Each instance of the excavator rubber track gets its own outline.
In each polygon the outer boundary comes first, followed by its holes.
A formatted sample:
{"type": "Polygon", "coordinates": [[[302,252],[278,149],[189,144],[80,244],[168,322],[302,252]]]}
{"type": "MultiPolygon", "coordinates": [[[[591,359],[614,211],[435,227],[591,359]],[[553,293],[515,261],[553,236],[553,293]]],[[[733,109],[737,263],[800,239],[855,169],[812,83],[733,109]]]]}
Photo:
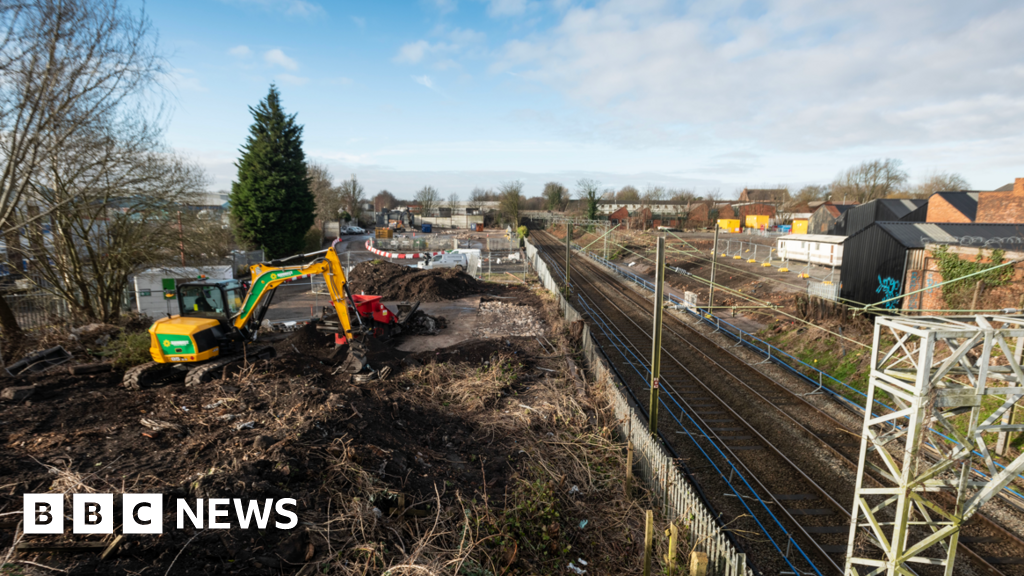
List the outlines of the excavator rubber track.
{"type": "Polygon", "coordinates": [[[221,357],[190,369],[185,379],[185,383],[187,387],[197,386],[210,381],[220,376],[223,372],[224,368],[247,361],[251,362],[276,357],[276,350],[268,346],[249,349],[245,354],[237,354],[221,357]]]}
{"type": "Polygon", "coordinates": [[[180,374],[183,378],[186,372],[177,365],[172,364],[160,363],[151,361],[147,363],[136,366],[126,371],[122,381],[123,386],[128,389],[137,391],[151,386],[155,383],[166,379],[170,376],[180,374]]]}

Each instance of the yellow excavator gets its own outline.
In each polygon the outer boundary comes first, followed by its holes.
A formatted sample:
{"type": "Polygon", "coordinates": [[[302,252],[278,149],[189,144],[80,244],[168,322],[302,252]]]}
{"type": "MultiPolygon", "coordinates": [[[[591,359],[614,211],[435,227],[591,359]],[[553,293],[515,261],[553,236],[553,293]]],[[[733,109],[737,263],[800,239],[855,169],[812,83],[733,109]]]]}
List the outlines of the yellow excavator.
{"type": "Polygon", "coordinates": [[[150,351],[153,361],[126,371],[123,382],[128,389],[139,389],[168,376],[167,370],[186,371],[185,381],[188,386],[200,384],[221,375],[225,369],[243,362],[273,357],[276,351],[270,346],[252,346],[278,286],[295,277],[318,274],[325,279],[336,318],[323,313],[316,327],[318,331],[336,333],[336,341],[348,343],[348,356],[342,366],[343,371],[358,375],[366,370],[366,358],[359,337],[367,331],[359,314],[355,314],[358,323],[354,327],[350,319],[349,303],[355,311],[356,306],[346,285],[347,279],[333,244],[331,249],[258,264],[251,266],[251,285],[247,292],[238,280],[200,281],[179,283],[175,290],[181,313],[156,320],[148,330],[151,342],[150,351]],[[317,257],[307,264],[290,266],[284,264],[291,259],[317,257]]]}

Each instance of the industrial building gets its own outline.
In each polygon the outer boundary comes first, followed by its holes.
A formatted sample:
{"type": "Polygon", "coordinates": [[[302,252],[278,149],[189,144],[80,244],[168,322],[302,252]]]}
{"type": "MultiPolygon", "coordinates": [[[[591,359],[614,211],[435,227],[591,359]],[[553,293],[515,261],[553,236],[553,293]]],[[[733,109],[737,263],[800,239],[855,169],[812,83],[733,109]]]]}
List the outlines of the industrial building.
{"type": "MultiPolygon", "coordinates": [[[[922,267],[925,248],[930,244],[1012,249],[1019,248],[1024,237],[1024,224],[925,223],[921,222],[875,222],[847,237],[844,244],[844,264],[842,268],[840,298],[864,304],[874,304],[904,295],[909,271],[922,267]]],[[[902,298],[883,303],[885,309],[902,309],[902,298]]]]}

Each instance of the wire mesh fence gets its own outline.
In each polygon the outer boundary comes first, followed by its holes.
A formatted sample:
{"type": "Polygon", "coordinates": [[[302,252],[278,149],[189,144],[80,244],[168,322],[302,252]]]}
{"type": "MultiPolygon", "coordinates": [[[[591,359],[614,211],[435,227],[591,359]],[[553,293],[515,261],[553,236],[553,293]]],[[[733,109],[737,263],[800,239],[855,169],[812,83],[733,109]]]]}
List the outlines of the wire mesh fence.
{"type": "Polygon", "coordinates": [[[35,291],[28,293],[4,295],[4,298],[16,318],[21,329],[25,331],[33,331],[44,327],[58,325],[70,319],[70,311],[67,304],[62,298],[43,291],[35,291]]]}
{"type": "MultiPolygon", "coordinates": [[[[745,555],[737,550],[711,512],[703,503],[696,491],[673,463],[671,456],[661,443],[647,432],[648,427],[623,391],[625,385],[611,369],[591,335],[589,327],[584,322],[582,334],[584,352],[596,381],[609,389],[621,433],[634,444],[640,476],[651,491],[667,519],[677,521],[688,528],[695,550],[707,553],[709,562],[708,573],[717,576],[753,576],[754,572],[747,564],[745,555]]],[[[566,322],[582,321],[582,316],[563,296],[546,263],[540,258],[536,247],[526,241],[526,255],[543,286],[555,295],[566,322]]]]}

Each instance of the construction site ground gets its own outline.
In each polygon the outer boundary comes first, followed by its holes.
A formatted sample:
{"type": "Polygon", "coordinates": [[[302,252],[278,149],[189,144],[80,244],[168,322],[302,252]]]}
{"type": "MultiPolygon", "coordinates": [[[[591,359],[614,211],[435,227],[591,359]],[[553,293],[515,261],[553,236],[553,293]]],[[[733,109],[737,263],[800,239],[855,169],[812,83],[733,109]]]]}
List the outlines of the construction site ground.
{"type": "MultiPolygon", "coordinates": [[[[559,316],[550,296],[536,287],[484,283],[449,300],[423,305],[429,316],[447,316],[437,335],[401,336],[389,342],[367,341],[370,366],[391,369],[386,379],[359,384],[338,370],[333,338],[308,326],[276,339],[277,358],[246,365],[201,387],[188,388],[178,379],[134,392],[121,387],[122,370],[75,376],[64,363],[36,375],[0,380],[0,389],[31,386],[30,396],[0,403],[0,563],[9,573],[148,574],[563,574],[570,563],[593,574],[639,573],[645,510],[651,506],[642,488],[624,498],[625,448],[614,440],[604,390],[581,377],[579,346],[559,316]],[[164,494],[164,534],[125,537],[105,560],[95,547],[77,555],[88,542],[113,543],[114,536],[72,535],[69,520],[63,535],[26,537],[19,529],[23,493],[66,493],[133,493],[164,494]],[[295,530],[242,530],[231,513],[229,530],[176,529],[175,501],[215,497],[253,499],[296,498],[299,525],[295,530]]],[[[111,338],[126,328],[100,325],[74,335],[56,329],[32,336],[29,348],[61,344],[74,354],[72,365],[101,361],[111,338]]]]}

